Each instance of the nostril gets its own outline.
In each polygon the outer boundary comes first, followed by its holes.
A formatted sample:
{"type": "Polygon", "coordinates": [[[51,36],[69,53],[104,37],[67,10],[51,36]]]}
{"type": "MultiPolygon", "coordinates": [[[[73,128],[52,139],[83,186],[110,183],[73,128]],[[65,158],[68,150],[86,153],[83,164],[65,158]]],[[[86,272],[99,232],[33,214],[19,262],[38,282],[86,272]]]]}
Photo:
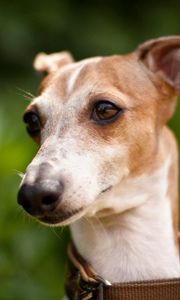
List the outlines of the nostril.
{"type": "Polygon", "coordinates": [[[57,195],[46,195],[48,196],[44,196],[42,199],[42,205],[45,206],[49,206],[55,203],[58,199],[57,195]]]}

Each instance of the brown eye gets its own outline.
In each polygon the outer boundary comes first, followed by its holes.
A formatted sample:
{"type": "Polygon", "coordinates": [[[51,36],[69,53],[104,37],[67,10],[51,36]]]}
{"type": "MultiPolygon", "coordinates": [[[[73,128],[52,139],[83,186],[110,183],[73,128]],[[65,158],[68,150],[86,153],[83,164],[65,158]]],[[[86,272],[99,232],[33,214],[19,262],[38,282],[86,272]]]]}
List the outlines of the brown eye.
{"type": "Polygon", "coordinates": [[[123,112],[123,109],[118,107],[114,104],[108,101],[104,100],[105,101],[100,101],[95,104],[92,113],[92,119],[97,122],[101,124],[104,124],[112,122],[116,120],[120,114],[121,113],[123,112]]]}
{"type": "Polygon", "coordinates": [[[33,137],[35,137],[39,135],[40,134],[41,126],[40,120],[38,114],[34,112],[26,112],[23,118],[23,119],[26,124],[26,128],[29,134],[33,137]]]}

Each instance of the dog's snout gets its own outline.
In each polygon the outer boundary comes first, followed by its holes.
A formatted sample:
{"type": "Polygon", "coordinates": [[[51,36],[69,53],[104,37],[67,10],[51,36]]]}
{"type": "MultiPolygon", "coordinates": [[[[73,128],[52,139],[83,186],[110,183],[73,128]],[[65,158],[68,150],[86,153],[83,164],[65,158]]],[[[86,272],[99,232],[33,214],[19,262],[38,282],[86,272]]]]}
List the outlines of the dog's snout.
{"type": "Polygon", "coordinates": [[[58,205],[61,200],[64,188],[64,186],[62,182],[55,181],[51,180],[42,180],[44,181],[37,182],[33,184],[24,183],[21,187],[18,194],[18,203],[23,206],[24,209],[29,213],[35,216],[42,216],[47,213],[54,211],[55,209],[58,205]]]}

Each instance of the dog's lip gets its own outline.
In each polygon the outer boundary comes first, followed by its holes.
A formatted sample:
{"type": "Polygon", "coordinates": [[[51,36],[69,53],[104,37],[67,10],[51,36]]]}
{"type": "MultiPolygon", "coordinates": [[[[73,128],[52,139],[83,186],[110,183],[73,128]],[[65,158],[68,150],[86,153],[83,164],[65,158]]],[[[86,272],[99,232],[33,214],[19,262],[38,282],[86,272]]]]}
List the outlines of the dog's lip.
{"type": "MultiPolygon", "coordinates": [[[[64,212],[53,214],[54,213],[41,216],[36,216],[36,217],[41,223],[54,226],[57,225],[61,226],[62,225],[67,225],[78,219],[78,218],[83,216],[86,211],[90,208],[88,207],[81,207],[81,208],[74,210],[70,212],[64,212]]],[[[112,186],[110,186],[103,190],[102,190],[100,194],[102,194],[111,190],[112,186]]]]}
{"type": "Polygon", "coordinates": [[[45,224],[53,225],[60,224],[66,222],[70,223],[68,221],[77,215],[78,216],[81,211],[82,214],[83,208],[79,208],[71,212],[66,212],[59,214],[46,215],[39,217],[38,218],[39,221],[45,224]]]}

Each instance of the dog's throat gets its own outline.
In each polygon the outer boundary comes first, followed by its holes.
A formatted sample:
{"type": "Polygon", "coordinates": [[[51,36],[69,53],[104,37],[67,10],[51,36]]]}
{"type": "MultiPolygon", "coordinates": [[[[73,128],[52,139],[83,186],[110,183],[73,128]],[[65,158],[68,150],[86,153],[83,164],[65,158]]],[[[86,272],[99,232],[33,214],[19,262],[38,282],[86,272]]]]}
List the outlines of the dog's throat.
{"type": "Polygon", "coordinates": [[[101,277],[105,278],[111,282],[122,282],[171,278],[180,276],[179,259],[176,247],[174,241],[172,240],[173,232],[170,214],[170,209],[167,200],[165,203],[161,200],[159,204],[154,201],[154,205],[159,206],[157,210],[148,203],[140,207],[122,214],[113,215],[109,214],[109,217],[101,218],[88,218],[88,220],[78,221],[70,225],[72,234],[73,241],[78,251],[92,266],[101,277]],[[151,212],[147,217],[146,210],[151,212]],[[162,213],[159,215],[159,210],[162,213]]]}

